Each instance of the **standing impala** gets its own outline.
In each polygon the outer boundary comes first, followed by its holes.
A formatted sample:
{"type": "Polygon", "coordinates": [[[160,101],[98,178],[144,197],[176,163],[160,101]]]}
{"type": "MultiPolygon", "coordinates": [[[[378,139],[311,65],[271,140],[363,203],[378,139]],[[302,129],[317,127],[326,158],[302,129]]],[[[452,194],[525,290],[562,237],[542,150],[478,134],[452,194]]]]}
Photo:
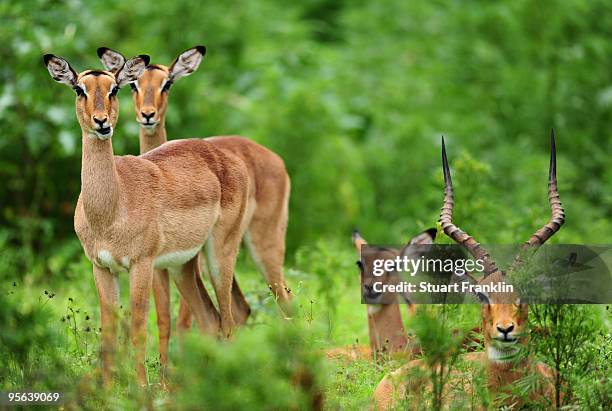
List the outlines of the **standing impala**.
{"type": "Polygon", "coordinates": [[[232,319],[229,304],[234,267],[247,211],[247,198],[251,195],[248,170],[241,159],[200,139],[174,141],[141,156],[114,156],[111,140],[118,116],[118,100],[116,95],[120,88],[137,80],[149,62],[149,56],[140,56],[127,60],[116,72],[87,70],[77,74],[65,59],[48,54],[42,59],[53,79],[70,87],[76,92],[76,113],[82,132],[81,190],[75,211],[75,229],[86,255],[93,264],[93,273],[99,296],[101,310],[103,375],[106,383],[110,383],[112,354],[116,343],[116,315],[119,302],[118,273],[125,270],[129,272],[131,313],[131,340],[135,350],[139,383],[146,383],[144,360],[146,344],[146,322],[154,269],[168,269],[181,294],[189,304],[200,329],[212,334],[218,334],[220,325],[225,335],[232,333],[232,319]],[[204,244],[220,275],[219,279],[221,314],[220,319],[199,277],[194,276],[198,254],[204,244]]]}
{"type": "MultiPolygon", "coordinates": [[[[481,297],[486,300],[481,310],[485,352],[464,354],[464,359],[469,362],[478,364],[484,367],[488,390],[493,394],[505,394],[503,405],[519,408],[523,405],[521,399],[514,396],[511,391],[513,383],[526,376],[539,376],[539,385],[528,395],[531,401],[547,401],[555,405],[554,393],[554,372],[543,363],[536,363],[533,358],[520,356],[521,346],[527,345],[527,327],[528,305],[520,302],[518,295],[513,293],[490,293],[481,297]]],[[[443,140],[442,145],[442,158],[445,186],[445,195],[440,217],[440,223],[445,233],[456,242],[464,246],[475,259],[484,261],[485,274],[478,284],[497,284],[505,282],[508,274],[498,268],[487,251],[471,236],[453,224],[452,217],[454,198],[450,171],[443,140]]],[[[410,393],[419,397],[424,382],[422,378],[411,378],[412,371],[416,369],[426,369],[425,364],[420,360],[414,360],[387,376],[379,383],[374,394],[374,399],[377,409],[393,409],[397,404],[397,400],[410,393]]],[[[556,169],[556,152],[554,135],[551,131],[551,150],[548,189],[549,202],[552,212],[550,221],[534,233],[524,245],[522,252],[533,252],[559,230],[565,219],[557,188],[556,169]]],[[[520,269],[522,260],[517,258],[509,270],[509,274],[520,269]]],[[[464,391],[476,392],[468,383],[463,387],[464,391]]]]}
{"type": "MultiPolygon", "coordinates": [[[[290,184],[284,163],[280,157],[266,148],[248,139],[237,136],[223,136],[204,139],[218,150],[238,157],[243,160],[248,170],[251,195],[248,200],[245,226],[246,230],[241,235],[252,258],[274,294],[285,310],[289,309],[288,305],[290,295],[284,279],[283,270],[290,184]]],[[[206,51],[205,46],[196,46],[181,53],[170,66],[154,64],[148,66],[137,82],[131,84],[137,120],[140,125],[140,152],[146,152],[164,144],[167,140],[165,125],[169,91],[175,81],[192,73],[198,68],[206,51]]],[[[170,317],[167,280],[163,280],[155,283],[154,293],[158,307],[158,316],[165,319],[160,322],[160,335],[167,331],[169,335],[170,317]]],[[[235,320],[239,323],[245,322],[249,312],[248,306],[235,280],[232,290],[233,312],[235,320]]],[[[119,70],[125,59],[122,54],[102,46],[98,51],[98,55],[106,68],[112,72],[119,70]]],[[[188,306],[181,300],[178,325],[180,329],[191,325],[191,317],[188,306]]],[[[214,259],[208,259],[209,271],[212,275],[212,283],[218,294],[218,266],[214,259]]]]}
{"type": "MultiPolygon", "coordinates": [[[[167,104],[167,100],[154,109],[156,102],[168,92],[170,83],[163,94],[154,87],[144,86],[141,95],[134,91],[134,99],[140,127],[139,137],[140,143],[140,155],[159,147],[167,141],[165,126],[165,115],[167,104]]],[[[159,335],[160,363],[165,367],[168,362],[168,346],[171,330],[170,296],[169,289],[169,276],[167,270],[155,270],[153,281],[153,293],[156,306],[159,335]]],[[[234,322],[238,325],[245,324],[250,313],[250,308],[235,278],[232,284],[232,314],[234,322]]],[[[203,45],[190,50],[191,54],[184,57],[190,66],[172,67],[175,79],[191,74],[199,65],[207,49],[203,45]]],[[[100,47],[97,52],[102,62],[107,69],[113,72],[118,70],[125,61],[125,57],[121,54],[105,47],[100,47]]],[[[183,331],[192,327],[192,316],[188,306],[181,298],[179,316],[177,322],[177,330],[183,331]]],[[[150,65],[138,81],[146,84],[146,79],[152,77],[145,72],[153,70],[156,66],[150,65]]],[[[195,266],[200,270],[201,261],[195,266]]],[[[136,90],[137,86],[132,83],[132,89],[136,90]]],[[[200,275],[199,271],[194,275],[200,275]]],[[[203,255],[199,257],[203,260],[203,255]]]]}

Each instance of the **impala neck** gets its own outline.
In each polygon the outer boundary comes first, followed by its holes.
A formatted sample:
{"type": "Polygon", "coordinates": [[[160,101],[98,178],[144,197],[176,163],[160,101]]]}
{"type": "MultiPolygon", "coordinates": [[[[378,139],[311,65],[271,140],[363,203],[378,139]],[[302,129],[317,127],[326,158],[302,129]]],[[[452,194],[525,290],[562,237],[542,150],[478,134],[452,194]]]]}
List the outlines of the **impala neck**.
{"type": "Polygon", "coordinates": [[[90,137],[87,132],[83,132],[82,139],[83,148],[82,153],[81,186],[81,198],[86,218],[91,226],[104,228],[113,222],[117,212],[120,192],[119,179],[114,159],[111,139],[105,140],[90,137]]]}
{"type": "Polygon", "coordinates": [[[165,120],[161,120],[154,129],[148,129],[141,126],[139,132],[140,150],[140,154],[143,154],[149,151],[158,147],[166,142],[167,138],[165,126],[165,120]]]}
{"type": "Polygon", "coordinates": [[[485,346],[486,369],[489,388],[497,391],[503,388],[507,388],[508,385],[530,373],[531,369],[532,358],[526,357],[518,358],[502,361],[497,360],[491,357],[488,347],[485,346]]]}

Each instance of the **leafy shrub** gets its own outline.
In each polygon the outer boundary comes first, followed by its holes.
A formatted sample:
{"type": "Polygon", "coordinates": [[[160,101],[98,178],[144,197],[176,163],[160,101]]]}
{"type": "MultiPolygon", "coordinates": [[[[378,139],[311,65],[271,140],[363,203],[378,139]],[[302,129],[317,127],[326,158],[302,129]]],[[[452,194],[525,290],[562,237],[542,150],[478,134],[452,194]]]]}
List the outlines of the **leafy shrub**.
{"type": "Polygon", "coordinates": [[[224,410],[246,409],[255,410],[284,409],[312,409],[323,400],[322,395],[324,384],[320,354],[315,351],[304,330],[291,322],[272,327],[262,326],[242,330],[236,334],[232,341],[221,341],[196,335],[186,335],[174,374],[175,397],[170,407],[174,409],[183,410],[199,409],[214,405],[213,409],[224,410]]]}

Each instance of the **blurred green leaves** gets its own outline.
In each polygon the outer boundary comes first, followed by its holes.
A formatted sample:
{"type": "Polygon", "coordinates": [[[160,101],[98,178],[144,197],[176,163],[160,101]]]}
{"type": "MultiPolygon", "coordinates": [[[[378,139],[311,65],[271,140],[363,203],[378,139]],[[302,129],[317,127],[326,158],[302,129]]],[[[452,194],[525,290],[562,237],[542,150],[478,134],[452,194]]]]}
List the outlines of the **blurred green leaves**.
{"type": "Polygon", "coordinates": [[[312,330],[305,330],[299,324],[286,322],[272,327],[258,327],[242,330],[232,342],[221,341],[196,335],[187,336],[177,365],[176,382],[176,395],[173,409],[183,410],[204,409],[214,403],[214,409],[223,410],[231,410],[247,408],[252,410],[287,409],[317,409],[316,404],[321,404],[324,385],[321,358],[322,353],[313,348],[308,333],[312,330]]]}
{"type": "MultiPolygon", "coordinates": [[[[55,245],[74,236],[71,219],[80,184],[80,132],[73,110],[73,94],[50,79],[41,62],[41,54],[49,52],[66,57],[77,70],[101,67],[94,52],[102,44],[130,55],[149,53],[154,63],[169,64],[179,52],[196,44],[205,44],[209,50],[198,72],[175,85],[171,92],[167,126],[170,138],[233,134],[246,135],[278,152],[285,160],[293,182],[287,250],[290,259],[298,247],[324,237],[345,236],[355,225],[380,242],[400,242],[436,222],[442,195],[440,172],[440,135],[446,135],[457,186],[457,222],[488,242],[519,242],[547,218],[546,189],[549,128],[556,127],[558,137],[560,193],[568,215],[567,224],[553,241],[605,243],[609,241],[612,185],[609,168],[612,76],[611,5],[602,0],[493,3],[473,0],[469,5],[398,1],[354,2],[315,0],[290,4],[276,0],[229,2],[162,1],[154,6],[143,0],[129,2],[26,0],[0,3],[1,26],[0,111],[0,224],[12,233],[12,246],[31,248],[30,255],[53,254],[55,245]],[[40,235],[43,226],[51,235],[40,235]]],[[[128,90],[121,92],[121,116],[113,143],[116,154],[138,153],[137,129],[128,90]]],[[[32,262],[24,259],[20,264],[27,269],[32,262]]]]}

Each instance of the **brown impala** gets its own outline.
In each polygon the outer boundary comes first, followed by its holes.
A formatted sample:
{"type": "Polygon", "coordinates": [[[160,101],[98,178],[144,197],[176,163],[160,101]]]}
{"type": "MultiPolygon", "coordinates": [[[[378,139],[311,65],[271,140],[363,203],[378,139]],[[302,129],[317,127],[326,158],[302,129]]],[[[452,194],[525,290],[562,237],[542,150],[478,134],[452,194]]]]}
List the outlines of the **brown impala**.
{"type": "MultiPolygon", "coordinates": [[[[377,360],[384,359],[388,356],[395,357],[399,356],[408,358],[414,354],[415,348],[409,346],[409,339],[404,327],[399,304],[367,304],[367,311],[369,339],[369,347],[359,345],[342,347],[330,349],[326,353],[329,358],[333,358],[349,360],[364,359],[372,359],[377,360]]],[[[417,258],[419,253],[408,246],[417,244],[421,245],[432,244],[436,234],[436,228],[431,228],[412,238],[400,251],[387,248],[380,248],[372,258],[393,258],[399,255],[405,255],[410,258],[417,258]]],[[[368,244],[356,229],[352,236],[352,241],[360,259],[358,263],[362,278],[362,292],[367,293],[371,299],[375,293],[372,285],[373,277],[365,275],[361,254],[361,247],[368,244]]],[[[386,284],[399,281],[399,273],[388,273],[381,277],[386,284]]],[[[408,314],[413,316],[415,309],[415,304],[406,304],[408,314]]]]}
{"type": "MultiPolygon", "coordinates": [[[[485,298],[481,311],[485,348],[484,352],[464,354],[464,360],[484,368],[489,392],[493,395],[501,393],[508,395],[503,400],[503,405],[520,408],[522,400],[512,395],[510,388],[515,381],[530,374],[540,376],[540,385],[528,395],[531,401],[546,401],[554,405],[553,371],[543,363],[538,363],[531,357],[519,357],[520,345],[527,345],[527,325],[528,305],[520,302],[518,295],[511,293],[489,293],[485,298]]],[[[521,259],[517,257],[508,274],[498,268],[486,250],[471,236],[452,223],[452,215],[454,204],[452,181],[443,140],[442,145],[442,158],[445,186],[445,195],[440,217],[440,222],[445,233],[456,242],[464,246],[474,258],[484,260],[485,274],[478,284],[497,284],[505,282],[507,276],[521,267],[521,259]]],[[[378,385],[374,394],[374,401],[377,409],[391,409],[397,406],[397,402],[409,394],[417,398],[421,393],[421,387],[428,382],[421,378],[411,378],[412,372],[417,369],[427,369],[421,360],[414,360],[386,376],[378,385]]],[[[564,213],[557,190],[556,167],[556,152],[554,134],[551,130],[550,144],[551,148],[548,194],[552,215],[550,221],[532,235],[524,245],[521,254],[534,251],[559,230],[564,222],[564,213]]],[[[455,378],[466,392],[476,392],[470,384],[455,378]]],[[[451,393],[445,392],[448,401],[451,393]]]]}
{"type": "MultiPolygon", "coordinates": [[[[235,136],[205,138],[208,143],[229,156],[236,157],[244,163],[249,175],[248,181],[250,194],[247,199],[245,222],[241,237],[257,267],[285,311],[289,311],[290,294],[284,280],[283,270],[290,184],[283,160],[270,150],[246,138],[235,136]]],[[[170,89],[177,80],[194,72],[199,66],[206,51],[205,46],[196,46],[181,53],[170,66],[155,64],[148,65],[136,82],[131,83],[136,119],[140,126],[139,138],[141,155],[162,145],[167,141],[165,122],[170,89]]],[[[219,265],[215,256],[207,253],[212,282],[218,299],[222,318],[229,309],[230,301],[233,321],[237,324],[245,324],[250,312],[250,308],[234,278],[231,290],[231,300],[223,283],[224,277],[219,275],[219,265]]],[[[167,361],[167,351],[171,320],[170,314],[168,273],[163,270],[157,270],[153,282],[153,290],[157,308],[161,359],[164,365],[167,361]]],[[[118,71],[126,58],[120,53],[105,47],[100,47],[97,54],[106,68],[112,72],[118,71]]],[[[182,298],[177,325],[179,330],[191,327],[192,317],[188,306],[182,298]]]]}
{"type": "Polygon", "coordinates": [[[144,362],[146,342],[146,322],[154,269],[168,269],[182,296],[188,303],[199,328],[211,334],[218,334],[220,327],[225,335],[231,334],[233,324],[229,304],[235,261],[247,222],[248,200],[253,197],[250,171],[242,160],[205,140],[195,139],[174,141],[140,156],[114,156],[111,140],[118,115],[117,93],[120,88],[137,80],[148,65],[149,56],[140,56],[127,60],[115,72],[88,70],[78,73],[62,58],[47,53],[44,57],[44,63],[53,79],[70,87],[76,92],[76,113],[82,132],[81,191],[75,212],[75,230],[87,256],[93,264],[93,272],[101,305],[103,374],[106,382],[110,382],[112,353],[116,343],[116,317],[119,300],[117,272],[129,270],[131,310],[131,339],[136,353],[138,378],[142,384],[147,383],[144,362]],[[209,252],[209,259],[218,269],[220,294],[224,295],[220,319],[199,277],[194,276],[198,253],[205,243],[209,252]]]}

